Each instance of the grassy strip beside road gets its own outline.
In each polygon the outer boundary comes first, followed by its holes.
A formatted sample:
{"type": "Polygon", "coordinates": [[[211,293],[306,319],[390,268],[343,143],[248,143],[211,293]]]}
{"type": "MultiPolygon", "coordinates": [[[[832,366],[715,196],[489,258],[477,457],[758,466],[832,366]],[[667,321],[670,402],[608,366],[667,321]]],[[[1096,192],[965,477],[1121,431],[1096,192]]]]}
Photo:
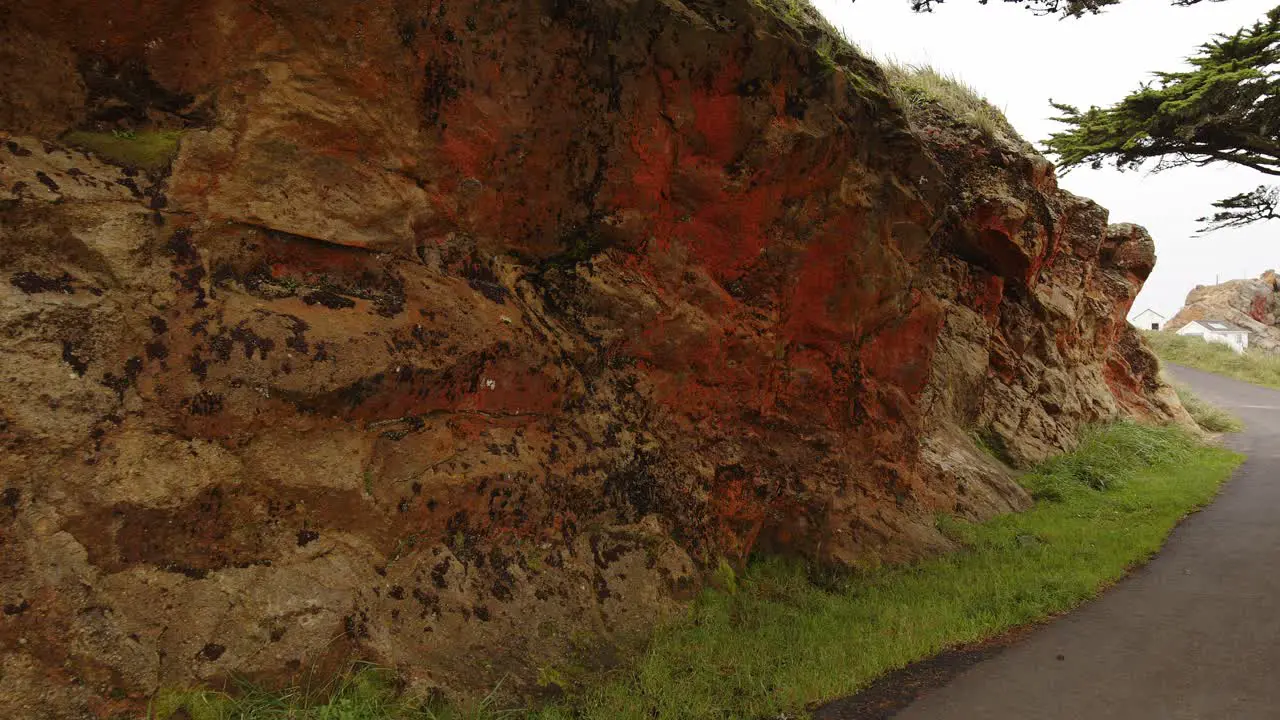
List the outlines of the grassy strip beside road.
{"type": "Polygon", "coordinates": [[[1196,423],[1204,430],[1215,433],[1226,432],[1237,432],[1243,430],[1244,425],[1238,418],[1224,410],[1203,400],[1196,395],[1186,386],[1165,378],[1173,387],[1180,401],[1196,423]]]}
{"type": "MultiPolygon", "coordinates": [[[[260,711],[224,696],[199,695],[203,714],[190,712],[196,720],[263,720],[288,717],[298,720],[400,720],[441,717],[562,719],[740,718],[794,716],[810,703],[855,692],[882,674],[955,645],[977,641],[1027,623],[1040,621],[1083,603],[1157,551],[1174,525],[1185,515],[1208,502],[1242,458],[1224,449],[1205,446],[1181,430],[1120,423],[1088,432],[1076,451],[1050,460],[1021,479],[1037,501],[1034,509],[974,525],[943,516],[939,527],[964,546],[959,552],[906,566],[884,567],[841,578],[816,578],[800,563],[773,558],[755,562],[739,577],[701,595],[684,619],[660,630],[626,668],[607,677],[582,677],[561,706],[503,714],[489,705],[456,716],[396,702],[387,682],[348,681],[330,702],[309,707],[288,699],[260,711]]],[[[171,696],[163,711],[185,704],[182,696],[171,696]]]]}
{"type": "Polygon", "coordinates": [[[1222,344],[1207,342],[1196,337],[1180,336],[1173,333],[1157,331],[1144,331],[1143,334],[1152,348],[1162,360],[1256,384],[1280,389],[1280,355],[1252,349],[1240,355],[1222,344]]]}

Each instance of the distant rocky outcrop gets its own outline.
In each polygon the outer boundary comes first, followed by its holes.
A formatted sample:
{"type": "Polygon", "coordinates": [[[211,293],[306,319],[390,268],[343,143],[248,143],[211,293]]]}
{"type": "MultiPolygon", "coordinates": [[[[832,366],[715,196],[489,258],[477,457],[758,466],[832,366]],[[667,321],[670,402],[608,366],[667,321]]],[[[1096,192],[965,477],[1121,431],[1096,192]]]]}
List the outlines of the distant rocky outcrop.
{"type": "Polygon", "coordinates": [[[1051,164],[1014,138],[987,135],[925,102],[908,123],[880,68],[794,12],[797,3],[658,1],[216,0],[54,1],[11,5],[0,16],[5,63],[0,101],[0,333],[0,718],[76,718],[136,711],[155,690],[245,677],[270,684],[363,658],[397,667],[413,687],[460,695],[493,686],[537,689],[537,668],[647,628],[698,590],[706,569],[764,549],[843,566],[904,560],[952,547],[934,525],[939,512],[980,520],[1030,504],[1009,471],[1071,447],[1082,425],[1124,416],[1187,421],[1154,358],[1124,317],[1154,262],[1152,241],[1140,227],[1108,224],[1105,209],[1058,189],[1051,164]]]}
{"type": "Polygon", "coordinates": [[[1271,352],[1280,352],[1280,279],[1272,269],[1257,278],[1234,280],[1210,286],[1197,286],[1188,294],[1183,308],[1165,324],[1164,331],[1173,332],[1193,321],[1211,319],[1230,321],[1250,331],[1249,346],[1271,352]]]}

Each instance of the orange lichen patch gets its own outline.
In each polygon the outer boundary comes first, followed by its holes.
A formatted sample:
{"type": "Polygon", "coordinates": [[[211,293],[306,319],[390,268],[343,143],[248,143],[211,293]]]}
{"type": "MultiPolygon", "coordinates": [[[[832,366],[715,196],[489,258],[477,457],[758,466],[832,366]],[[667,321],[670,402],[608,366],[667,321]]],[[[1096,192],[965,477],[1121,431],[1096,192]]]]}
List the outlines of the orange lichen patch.
{"type": "Polygon", "coordinates": [[[1023,232],[1028,220],[1023,209],[1012,207],[1003,202],[988,202],[976,208],[969,222],[974,229],[973,239],[974,249],[983,255],[993,271],[1007,278],[1015,278],[1024,283],[1030,283],[1037,274],[1044,259],[1043,255],[1047,248],[1042,234],[1029,237],[1023,232]]]}
{"type": "Polygon", "coordinates": [[[999,310],[1002,305],[1005,280],[999,275],[987,275],[983,281],[970,306],[974,310],[981,314],[989,326],[995,326],[999,318],[999,310]]]}
{"type": "Polygon", "coordinates": [[[1136,411],[1144,408],[1148,405],[1142,398],[1142,386],[1140,380],[1134,376],[1131,367],[1121,358],[1112,358],[1103,368],[1103,376],[1115,398],[1131,411],[1136,411]]]}
{"type": "Polygon", "coordinates": [[[885,312],[880,308],[895,290],[887,286],[893,277],[904,272],[891,256],[876,258],[859,257],[863,251],[855,242],[865,231],[858,217],[838,216],[831,226],[822,228],[821,234],[807,241],[800,267],[795,274],[786,306],[785,333],[793,342],[830,349],[852,340],[874,324],[874,315],[885,312]]]}
{"type": "Polygon", "coordinates": [[[786,358],[787,364],[777,388],[776,403],[789,413],[799,416],[807,416],[807,419],[820,425],[833,424],[843,424],[848,402],[848,394],[852,388],[852,376],[838,359],[816,349],[801,347],[794,347],[788,350],[786,358]],[[838,371],[833,371],[833,365],[842,368],[838,371]]]}
{"type": "Polygon", "coordinates": [[[711,490],[711,508],[719,536],[719,545],[726,555],[742,560],[751,552],[768,516],[768,490],[753,480],[748,471],[738,466],[727,466],[717,470],[715,482],[711,490]]]}
{"type": "Polygon", "coordinates": [[[1268,299],[1266,295],[1257,294],[1252,297],[1248,314],[1254,319],[1261,322],[1265,321],[1267,314],[1267,303],[1268,299]]]}
{"type": "Polygon", "coordinates": [[[742,133],[740,118],[741,96],[736,87],[742,81],[742,70],[728,59],[720,68],[706,90],[694,88],[689,96],[694,115],[694,126],[701,137],[704,149],[703,153],[710,159],[722,164],[730,162],[739,150],[742,133]]]}
{"type": "Polygon", "coordinates": [[[860,348],[859,357],[862,367],[867,375],[891,387],[897,388],[908,397],[913,397],[922,391],[929,378],[933,350],[942,325],[943,315],[942,307],[933,299],[917,294],[913,299],[915,304],[903,318],[883,329],[860,348]]]}
{"type": "Polygon", "coordinates": [[[265,248],[271,276],[276,279],[333,277],[341,273],[361,273],[371,269],[368,254],[353,249],[280,235],[261,239],[265,248]]]}
{"type": "Polygon", "coordinates": [[[463,118],[455,118],[455,127],[444,130],[441,151],[454,170],[462,177],[477,177],[484,174],[483,169],[493,155],[494,142],[481,128],[463,125],[457,128],[456,123],[463,118]]]}

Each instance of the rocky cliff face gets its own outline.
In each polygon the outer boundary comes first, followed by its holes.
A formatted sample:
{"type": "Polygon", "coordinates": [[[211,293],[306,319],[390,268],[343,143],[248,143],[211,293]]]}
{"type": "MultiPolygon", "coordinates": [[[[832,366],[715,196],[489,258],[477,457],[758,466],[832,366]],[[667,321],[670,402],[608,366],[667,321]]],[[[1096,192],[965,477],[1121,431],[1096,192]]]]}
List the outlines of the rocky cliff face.
{"type": "Polygon", "coordinates": [[[1209,319],[1226,320],[1252,331],[1249,340],[1250,347],[1280,353],[1280,280],[1274,271],[1268,270],[1258,278],[1235,280],[1210,286],[1197,286],[1188,294],[1183,308],[1166,323],[1165,330],[1172,332],[1193,321],[1209,319]]]}
{"type": "Polygon", "coordinates": [[[928,106],[909,125],[877,67],[800,17],[748,2],[506,0],[502,2],[142,0],[115,5],[62,0],[5,8],[0,116],[0,441],[0,716],[107,717],[163,687],[216,682],[233,674],[273,682],[361,657],[398,667],[415,686],[462,694],[498,680],[531,688],[538,665],[650,625],[700,586],[705,567],[759,550],[794,553],[835,565],[902,560],[949,547],[933,525],[938,512],[980,519],[1028,505],[1004,461],[1024,465],[1068,447],[1081,424],[1127,415],[1159,420],[1184,416],[1124,315],[1154,262],[1151,239],[1137,226],[1107,226],[1105,210],[1057,189],[1051,166],[1014,138],[987,137],[928,106]],[[179,138],[173,162],[130,162],[157,129],[179,138]],[[77,127],[125,149],[97,155],[74,148],[77,127]]]}

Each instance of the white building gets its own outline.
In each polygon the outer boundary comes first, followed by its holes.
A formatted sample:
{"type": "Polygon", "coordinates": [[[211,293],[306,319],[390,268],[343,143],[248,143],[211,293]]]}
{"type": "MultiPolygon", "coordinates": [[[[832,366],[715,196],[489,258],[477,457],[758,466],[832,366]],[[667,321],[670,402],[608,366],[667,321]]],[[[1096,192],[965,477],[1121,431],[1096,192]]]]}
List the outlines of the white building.
{"type": "Polygon", "coordinates": [[[1205,319],[1191,322],[1176,331],[1178,335],[1199,337],[1208,342],[1214,342],[1226,345],[1238,353],[1242,353],[1248,348],[1250,331],[1231,323],[1219,320],[1205,319]]]}
{"type": "Polygon", "coordinates": [[[1148,308],[1130,318],[1130,323],[1137,328],[1143,330],[1161,330],[1166,320],[1165,317],[1148,308]]]}

